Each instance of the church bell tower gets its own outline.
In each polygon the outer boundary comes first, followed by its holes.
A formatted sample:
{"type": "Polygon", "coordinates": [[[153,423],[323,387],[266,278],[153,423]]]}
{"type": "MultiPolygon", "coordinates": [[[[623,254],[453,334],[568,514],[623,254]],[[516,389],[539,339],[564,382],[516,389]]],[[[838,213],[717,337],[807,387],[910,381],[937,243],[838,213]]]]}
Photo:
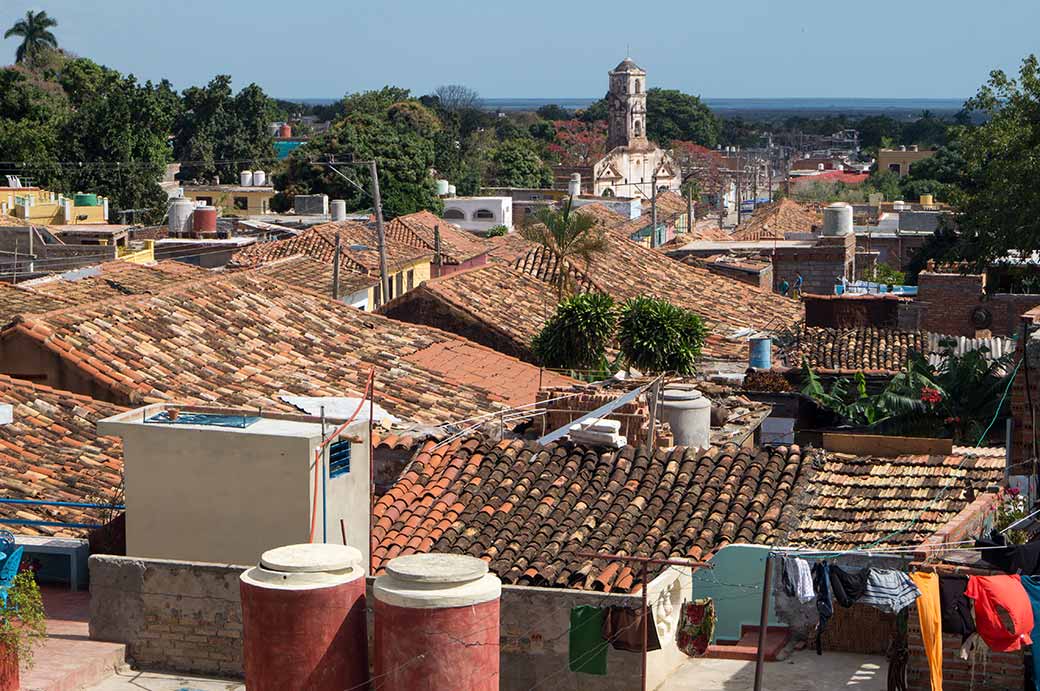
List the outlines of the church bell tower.
{"type": "Polygon", "coordinates": [[[633,62],[630,58],[626,58],[613,70],[609,72],[608,114],[608,134],[606,147],[608,152],[617,147],[646,146],[648,142],[646,135],[646,72],[633,62]]]}

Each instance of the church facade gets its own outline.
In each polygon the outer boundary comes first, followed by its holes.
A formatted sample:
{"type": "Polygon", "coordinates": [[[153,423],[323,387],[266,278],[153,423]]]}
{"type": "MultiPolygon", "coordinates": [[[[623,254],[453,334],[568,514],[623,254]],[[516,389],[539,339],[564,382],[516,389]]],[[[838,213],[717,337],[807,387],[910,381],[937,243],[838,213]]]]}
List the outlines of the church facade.
{"type": "Polygon", "coordinates": [[[593,165],[593,192],[600,196],[651,198],[655,181],[658,191],[679,191],[681,184],[680,168],[668,153],[649,141],[646,135],[646,72],[627,57],[613,70],[609,72],[607,154],[593,165]]]}

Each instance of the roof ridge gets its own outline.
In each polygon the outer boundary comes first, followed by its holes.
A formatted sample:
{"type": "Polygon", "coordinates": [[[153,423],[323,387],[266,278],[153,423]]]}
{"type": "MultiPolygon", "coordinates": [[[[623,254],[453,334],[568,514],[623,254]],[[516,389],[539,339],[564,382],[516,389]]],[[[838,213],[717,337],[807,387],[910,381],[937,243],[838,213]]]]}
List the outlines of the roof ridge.
{"type": "Polygon", "coordinates": [[[127,408],[118,404],[94,398],[90,396],[54,387],[30,380],[20,378],[10,375],[0,373],[0,389],[5,386],[12,386],[24,388],[32,390],[33,392],[50,393],[85,403],[106,405],[123,410],[127,410],[127,408]]]}

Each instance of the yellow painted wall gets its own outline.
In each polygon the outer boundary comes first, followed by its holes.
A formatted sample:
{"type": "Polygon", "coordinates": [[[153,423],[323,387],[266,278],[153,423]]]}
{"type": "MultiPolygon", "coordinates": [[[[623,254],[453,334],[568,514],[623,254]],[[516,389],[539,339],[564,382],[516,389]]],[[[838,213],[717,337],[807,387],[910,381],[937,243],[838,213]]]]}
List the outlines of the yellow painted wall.
{"type": "MultiPolygon", "coordinates": [[[[390,278],[392,285],[392,299],[395,299],[409,290],[407,275],[409,271],[413,272],[411,289],[417,288],[422,282],[431,279],[431,262],[427,257],[407,265],[396,272],[391,274],[390,278]],[[402,291],[398,293],[397,286],[398,275],[401,279],[402,291]]],[[[368,305],[366,309],[370,311],[378,307],[380,303],[376,300],[376,285],[368,289],[368,305]]]]}
{"type": "Polygon", "coordinates": [[[212,205],[217,206],[220,210],[221,215],[231,216],[238,215],[244,216],[265,215],[270,213],[270,201],[274,194],[273,188],[261,188],[249,189],[230,186],[227,190],[214,187],[193,189],[188,187],[184,187],[184,197],[194,201],[207,200],[212,205]],[[247,203],[245,210],[235,207],[235,198],[245,198],[247,203]]]}
{"type": "Polygon", "coordinates": [[[8,189],[6,195],[0,195],[0,202],[8,204],[8,214],[29,223],[43,225],[84,224],[104,224],[108,222],[105,214],[104,197],[99,197],[99,206],[71,206],[70,219],[66,220],[63,205],[65,197],[46,190],[33,188],[22,190],[8,189]],[[32,205],[26,206],[20,202],[26,198],[32,198],[32,205]]]}
{"type": "Polygon", "coordinates": [[[905,151],[889,149],[882,149],[878,151],[877,162],[877,167],[878,171],[888,171],[890,165],[894,164],[899,166],[899,176],[902,177],[908,175],[911,165],[922,160],[929,158],[935,154],[935,150],[921,150],[917,151],[909,150],[905,151]]]}
{"type": "Polygon", "coordinates": [[[154,251],[154,240],[144,240],[144,249],[138,250],[134,250],[123,247],[117,248],[117,259],[119,260],[137,264],[145,264],[155,262],[154,251]]]}

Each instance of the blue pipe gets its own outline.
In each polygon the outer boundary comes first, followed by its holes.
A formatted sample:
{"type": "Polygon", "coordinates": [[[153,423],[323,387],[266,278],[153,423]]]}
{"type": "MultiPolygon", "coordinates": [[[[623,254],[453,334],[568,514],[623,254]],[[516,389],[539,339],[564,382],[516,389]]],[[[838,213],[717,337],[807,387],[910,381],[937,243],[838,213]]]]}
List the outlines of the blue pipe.
{"type": "Polygon", "coordinates": [[[104,526],[97,524],[75,523],[56,522],[50,521],[42,521],[26,519],[8,519],[0,518],[0,524],[26,525],[35,526],[63,527],[80,528],[100,528],[104,526]]]}

